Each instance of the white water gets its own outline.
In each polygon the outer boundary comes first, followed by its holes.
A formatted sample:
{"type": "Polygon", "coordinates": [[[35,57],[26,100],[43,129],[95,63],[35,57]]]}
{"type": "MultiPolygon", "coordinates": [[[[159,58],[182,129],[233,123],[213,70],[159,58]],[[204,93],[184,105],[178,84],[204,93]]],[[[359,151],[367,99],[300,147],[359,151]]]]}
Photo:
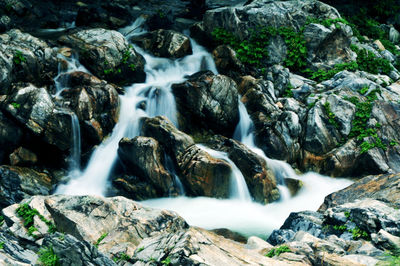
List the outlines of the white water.
{"type": "Polygon", "coordinates": [[[226,153],[219,151],[214,150],[203,145],[197,144],[197,146],[201,148],[215,158],[223,160],[227,162],[231,166],[232,170],[231,176],[230,191],[230,199],[234,199],[240,201],[251,202],[251,196],[246,183],[243,175],[233,161],[231,161],[226,153]]]}
{"type": "MultiPolygon", "coordinates": [[[[265,158],[270,168],[274,170],[279,184],[285,176],[303,180],[304,186],[295,197],[291,197],[283,185],[279,186],[282,196],[282,200],[265,206],[248,200],[248,194],[247,186],[242,183],[243,177],[232,161],[225,154],[214,155],[224,159],[232,165],[236,189],[231,190],[233,199],[225,200],[201,197],[196,198],[180,197],[149,200],[142,202],[147,205],[176,211],[187,220],[189,224],[203,227],[207,229],[226,228],[236,231],[248,236],[252,235],[267,236],[272,230],[280,227],[291,211],[316,210],[326,195],[350,185],[351,181],[343,179],[334,179],[313,173],[297,176],[289,166],[283,162],[268,159],[261,150],[254,145],[254,138],[252,132],[252,123],[242,103],[239,108],[241,118],[236,136],[254,151],[265,158]]],[[[135,47],[139,53],[143,55],[146,61],[145,69],[147,76],[145,83],[132,85],[125,88],[126,94],[120,97],[121,102],[119,120],[112,133],[94,152],[85,170],[67,184],[58,186],[57,193],[80,195],[104,195],[107,189],[109,176],[111,172],[117,156],[118,143],[122,137],[133,137],[139,134],[140,119],[147,116],[164,115],[177,125],[176,110],[174,98],[171,92],[171,84],[183,82],[186,76],[207,69],[217,73],[212,57],[201,47],[192,41],[193,54],[179,60],[173,60],[154,57],[135,47]]],[[[127,37],[143,32],[138,21],[129,27],[121,30],[127,37]]],[[[178,187],[181,182],[176,182],[178,187]]]]}
{"type": "MultiPolygon", "coordinates": [[[[137,47],[134,48],[144,56],[146,63],[145,67],[146,77],[145,83],[135,84],[125,88],[126,94],[120,97],[120,109],[119,120],[112,133],[93,153],[86,169],[78,176],[67,183],[58,186],[56,193],[62,194],[79,195],[100,195],[104,196],[109,185],[108,178],[112,170],[117,157],[118,144],[121,138],[125,137],[132,138],[140,134],[140,121],[142,117],[161,115],[167,116],[177,126],[176,109],[174,97],[171,91],[171,85],[185,81],[186,76],[191,75],[202,70],[210,70],[216,73],[216,68],[211,55],[198,45],[192,41],[193,54],[174,61],[169,59],[154,57],[137,47]],[[142,110],[143,103],[145,103],[145,110],[142,110]]],[[[132,34],[142,33],[144,31],[138,27],[136,22],[131,26],[133,30],[125,29],[132,34]]],[[[177,186],[181,186],[181,183],[176,180],[177,186]]]]}
{"type": "Polygon", "coordinates": [[[90,73],[84,66],[80,64],[79,60],[77,55],[71,55],[70,57],[66,57],[60,54],[57,55],[58,58],[63,59],[63,61],[59,63],[58,68],[58,74],[54,79],[56,90],[56,94],[54,94],[58,97],[63,90],[67,88],[68,88],[68,75],[65,74],[72,73],[78,71],[84,72],[86,73],[90,73]],[[66,63],[67,65],[64,64],[66,63]]]}
{"type": "MultiPolygon", "coordinates": [[[[208,229],[225,228],[238,232],[246,236],[256,235],[265,238],[275,229],[279,228],[291,212],[307,210],[316,210],[322,204],[325,197],[331,193],[344,188],[353,182],[349,180],[340,178],[332,178],[320,175],[312,172],[299,176],[295,172],[287,163],[280,161],[267,158],[262,150],[256,147],[254,143],[253,124],[244,105],[239,101],[240,120],[235,132],[235,137],[240,140],[252,150],[266,160],[268,166],[274,173],[276,177],[281,195],[281,200],[267,205],[262,205],[258,203],[239,199],[229,199],[225,200],[202,197],[194,198],[183,197],[175,198],[168,198],[148,200],[143,202],[146,205],[163,209],[173,210],[180,214],[190,224],[208,229]],[[298,192],[296,196],[291,197],[287,187],[283,185],[284,178],[300,179],[303,183],[302,189],[298,192]]],[[[220,156],[220,158],[226,160],[225,155],[221,156],[212,151],[206,150],[214,157],[220,156]]]]}
{"type": "Polygon", "coordinates": [[[80,166],[81,148],[81,144],[80,127],[78,118],[74,112],[71,116],[71,127],[72,131],[71,142],[72,144],[70,156],[69,161],[70,159],[70,173],[74,176],[78,175],[80,171],[80,166]]]}

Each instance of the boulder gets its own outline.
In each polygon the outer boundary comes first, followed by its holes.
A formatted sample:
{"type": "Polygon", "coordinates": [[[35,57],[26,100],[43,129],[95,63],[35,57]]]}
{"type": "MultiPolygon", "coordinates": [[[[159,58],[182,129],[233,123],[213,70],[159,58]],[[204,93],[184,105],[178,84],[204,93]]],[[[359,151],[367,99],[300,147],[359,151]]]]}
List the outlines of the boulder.
{"type": "Polygon", "coordinates": [[[168,196],[174,192],[174,180],[172,175],[164,168],[164,153],[156,140],[152,138],[138,136],[132,139],[123,138],[119,143],[118,156],[125,167],[127,172],[136,175],[144,181],[149,183],[156,188],[159,196],[168,196]]]}
{"type": "Polygon", "coordinates": [[[185,35],[176,31],[160,29],[152,32],[149,32],[139,36],[135,36],[131,38],[131,41],[137,44],[145,50],[150,52],[156,56],[161,57],[165,57],[174,59],[183,57],[187,55],[192,54],[192,49],[190,39],[185,35]]]}
{"type": "Polygon", "coordinates": [[[54,146],[61,151],[68,151],[71,145],[71,137],[72,133],[71,126],[71,120],[72,112],[64,108],[58,107],[55,104],[51,96],[45,88],[38,88],[31,84],[16,84],[13,88],[13,94],[7,96],[0,102],[0,106],[7,115],[11,117],[21,125],[32,135],[38,137],[47,144],[54,146]]]}
{"type": "Polygon", "coordinates": [[[0,75],[0,94],[6,94],[10,93],[10,87],[11,83],[24,81],[33,83],[39,86],[47,85],[53,83],[53,78],[57,75],[58,67],[57,50],[49,47],[47,43],[27,33],[23,33],[19,30],[12,30],[0,35],[0,67],[3,71],[0,75]]]}
{"type": "Polygon", "coordinates": [[[273,28],[287,27],[292,28],[297,31],[304,25],[309,17],[323,19],[334,19],[340,17],[339,13],[335,8],[318,1],[309,2],[299,1],[280,1],[258,0],[245,5],[229,6],[207,11],[204,16],[203,21],[206,32],[210,33],[217,28],[223,28],[229,32],[231,32],[242,40],[247,38],[250,33],[250,29],[254,28],[258,26],[265,27],[275,27],[273,28]]]}
{"type": "Polygon", "coordinates": [[[210,265],[241,265],[246,264],[253,265],[306,265],[306,264],[283,259],[280,261],[276,259],[272,259],[258,253],[257,250],[248,249],[242,244],[224,238],[206,230],[198,228],[190,228],[189,230],[178,232],[180,233],[166,233],[153,237],[144,239],[140,244],[141,248],[136,250],[132,260],[138,263],[139,261],[145,264],[154,261],[167,261],[174,265],[195,265],[199,264],[210,265]]]}
{"type": "Polygon", "coordinates": [[[239,76],[239,75],[243,75],[245,71],[245,68],[241,61],[237,58],[236,52],[230,47],[225,45],[220,45],[214,49],[212,55],[219,73],[235,79],[236,80],[238,80],[239,76]]]}
{"type": "Polygon", "coordinates": [[[0,197],[1,201],[0,206],[2,208],[9,206],[9,205],[17,203],[26,198],[30,197],[34,195],[49,195],[52,188],[52,182],[51,177],[44,173],[41,173],[29,168],[8,166],[0,166],[0,197]]]}
{"type": "Polygon", "coordinates": [[[210,71],[196,73],[190,76],[186,82],[179,84],[173,84],[172,89],[176,99],[177,107],[181,119],[180,126],[185,132],[194,132],[202,128],[209,129],[217,133],[228,136],[232,136],[234,130],[239,118],[238,105],[238,95],[236,83],[228,77],[221,75],[215,75],[210,71]],[[192,121],[198,121],[197,125],[193,125],[192,121]]]}
{"type": "MultiPolygon", "coordinates": [[[[210,37],[215,30],[222,28],[233,35],[241,41],[249,38],[252,34],[252,30],[259,28],[289,28],[297,32],[303,31],[306,45],[308,49],[307,61],[315,68],[329,67],[341,62],[349,61],[352,57],[352,53],[350,47],[351,39],[353,32],[349,26],[342,24],[338,27],[332,25],[329,29],[319,24],[308,23],[308,19],[312,18],[323,21],[327,19],[332,19],[341,18],[338,12],[335,8],[318,1],[307,2],[301,1],[278,1],[259,0],[250,2],[243,5],[229,6],[207,11],[204,16],[203,21],[205,31],[210,37]],[[305,27],[304,31],[301,27],[305,27]]],[[[281,36],[273,36],[266,47],[269,57],[261,63],[268,65],[281,64],[286,60],[288,54],[286,42],[281,36]]]]}
{"type": "Polygon", "coordinates": [[[21,147],[18,147],[9,157],[11,166],[30,166],[35,164],[38,160],[36,154],[29,150],[25,148],[21,147]]]}
{"type": "Polygon", "coordinates": [[[33,251],[25,248],[21,245],[16,237],[9,233],[2,231],[0,234],[0,241],[3,247],[0,251],[0,264],[5,265],[11,265],[22,266],[35,265],[38,259],[38,255],[33,251]]]}
{"type": "MultiPolygon", "coordinates": [[[[122,197],[106,198],[86,196],[75,196],[54,195],[49,197],[35,196],[21,203],[28,203],[30,208],[35,209],[46,219],[54,224],[57,231],[65,232],[66,242],[58,242],[47,230],[47,226],[39,219],[34,219],[34,225],[40,234],[34,240],[45,237],[44,242],[53,243],[62,254],[63,259],[67,259],[66,254],[61,248],[71,249],[72,254],[86,256],[86,259],[99,257],[101,259],[101,255],[94,251],[92,244],[97,243],[98,250],[110,256],[123,250],[132,254],[143,239],[164,232],[177,232],[188,227],[185,221],[175,213],[167,211],[147,208],[137,203],[122,197]],[[73,243],[82,247],[82,251],[73,250],[73,243]],[[89,251],[86,255],[82,255],[83,250],[89,251]]],[[[20,218],[14,212],[19,205],[15,204],[2,211],[11,231],[16,235],[28,239],[33,239],[28,234],[20,218]]]]}
{"type": "Polygon", "coordinates": [[[265,204],[277,200],[279,197],[279,192],[276,186],[276,180],[274,174],[268,166],[265,160],[252,151],[245,145],[237,141],[220,136],[215,136],[208,144],[214,149],[221,151],[226,152],[228,156],[240,170],[244,177],[249,190],[255,201],[257,201],[265,204]]]}
{"type": "Polygon", "coordinates": [[[172,123],[165,117],[146,118],[143,125],[143,135],[156,139],[163,146],[165,151],[171,156],[177,167],[179,175],[188,195],[197,196],[221,197],[226,198],[229,194],[229,187],[231,168],[227,162],[212,157],[206,152],[196,146],[192,138],[174,127],[172,123]]]}
{"type": "Polygon", "coordinates": [[[22,139],[23,134],[21,128],[14,122],[5,116],[1,110],[0,113],[0,164],[4,164],[8,161],[8,157],[11,152],[18,147],[22,139]]]}
{"type": "Polygon", "coordinates": [[[370,198],[386,202],[391,206],[399,208],[400,206],[400,174],[387,174],[385,175],[371,175],[363,178],[357,181],[348,187],[341,190],[333,193],[329,195],[325,198],[324,203],[320,206],[319,210],[324,211],[332,207],[336,206],[341,205],[347,202],[351,202],[357,199],[363,199],[370,198]]]}
{"type": "Polygon", "coordinates": [[[79,27],[101,28],[112,29],[117,29],[126,26],[130,23],[132,19],[130,14],[126,7],[119,1],[121,3],[107,3],[103,2],[99,3],[80,5],[76,15],[75,25],[79,27]]]}
{"type": "Polygon", "coordinates": [[[102,79],[113,82],[117,84],[137,83],[144,82],[146,75],[144,71],[144,67],[145,61],[143,57],[135,51],[133,47],[129,45],[127,41],[123,35],[116,31],[97,28],[77,31],[60,37],[59,41],[64,44],[70,46],[78,51],[81,63],[86,67],[96,76],[102,79]]]}
{"type": "Polygon", "coordinates": [[[44,237],[42,245],[42,248],[51,248],[58,258],[59,265],[71,265],[82,266],[86,265],[101,266],[113,266],[117,265],[114,261],[101,252],[92,244],[84,240],[79,240],[73,236],[68,234],[65,235],[58,232],[54,234],[49,234],[44,237]]]}
{"type": "Polygon", "coordinates": [[[119,111],[119,99],[116,87],[87,73],[77,71],[61,76],[64,80],[67,80],[68,88],[63,90],[61,94],[62,98],[60,100],[64,106],[69,107],[77,116],[80,123],[81,131],[84,147],[87,149],[94,145],[98,144],[110,133],[111,133],[118,119],[119,111]]]}

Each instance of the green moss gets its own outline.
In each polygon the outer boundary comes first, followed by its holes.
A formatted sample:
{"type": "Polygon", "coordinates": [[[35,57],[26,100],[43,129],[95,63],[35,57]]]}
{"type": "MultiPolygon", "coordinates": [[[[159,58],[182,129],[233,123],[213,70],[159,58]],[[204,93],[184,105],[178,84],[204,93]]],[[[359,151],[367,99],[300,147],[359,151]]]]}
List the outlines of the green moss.
{"type": "Polygon", "coordinates": [[[39,260],[41,264],[41,265],[48,266],[59,266],[60,264],[58,256],[54,253],[54,251],[52,247],[44,247],[40,249],[38,254],[39,256],[39,260]]]}
{"type": "Polygon", "coordinates": [[[327,115],[329,120],[328,120],[330,124],[336,128],[337,130],[340,127],[337,121],[336,120],[336,115],[331,111],[330,107],[330,103],[326,101],[324,105],[323,106],[325,110],[326,115],[327,115]]]}
{"type": "Polygon", "coordinates": [[[15,51],[13,59],[13,62],[18,65],[23,64],[21,63],[26,62],[26,58],[24,56],[21,51],[17,50],[18,51],[15,51]]]}
{"type": "Polygon", "coordinates": [[[277,256],[278,256],[283,253],[290,252],[291,252],[290,248],[288,246],[284,245],[280,246],[281,247],[271,249],[265,256],[272,258],[272,257],[277,256]]]}

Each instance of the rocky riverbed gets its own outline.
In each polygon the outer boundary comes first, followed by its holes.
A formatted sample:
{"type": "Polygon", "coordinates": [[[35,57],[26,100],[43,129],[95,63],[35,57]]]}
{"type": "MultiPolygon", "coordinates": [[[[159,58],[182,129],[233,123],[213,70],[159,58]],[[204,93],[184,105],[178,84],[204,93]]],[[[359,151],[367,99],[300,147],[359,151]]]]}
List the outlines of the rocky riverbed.
{"type": "Polygon", "coordinates": [[[45,1],[5,0],[0,3],[0,201],[0,263],[6,265],[374,265],[395,265],[400,262],[400,63],[399,1],[384,0],[379,7],[369,0],[363,9],[354,1],[187,0],[115,1],[45,1]],[[148,207],[151,203],[173,210],[173,199],[187,199],[187,204],[202,197],[228,201],[252,205],[273,218],[273,205],[284,207],[288,217],[272,231],[250,236],[245,229],[236,230],[228,224],[222,228],[200,228],[182,213],[148,207]],[[297,202],[302,209],[282,203],[297,202]],[[166,199],[162,204],[154,203],[156,198],[166,199]]]}

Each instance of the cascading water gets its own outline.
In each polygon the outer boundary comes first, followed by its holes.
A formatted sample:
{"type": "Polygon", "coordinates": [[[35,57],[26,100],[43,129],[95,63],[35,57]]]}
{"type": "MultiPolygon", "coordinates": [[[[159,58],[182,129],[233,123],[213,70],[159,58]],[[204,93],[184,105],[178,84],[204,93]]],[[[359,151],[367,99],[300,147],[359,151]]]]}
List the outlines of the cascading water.
{"type": "Polygon", "coordinates": [[[79,60],[77,55],[72,55],[69,57],[64,56],[60,54],[58,54],[58,58],[62,59],[58,66],[58,74],[54,79],[56,90],[56,96],[59,96],[62,91],[66,88],[68,87],[68,75],[66,75],[66,74],[74,72],[79,71],[87,73],[90,73],[84,66],[80,64],[79,60]]]}
{"type": "MultiPolygon", "coordinates": [[[[120,109],[119,120],[110,137],[103,142],[93,153],[87,167],[80,176],[72,179],[66,184],[62,184],[57,188],[56,193],[62,194],[81,195],[104,195],[108,186],[108,178],[112,170],[117,157],[118,144],[121,138],[125,137],[132,138],[139,135],[140,131],[140,122],[141,118],[149,116],[163,115],[167,117],[177,126],[175,99],[171,91],[171,85],[185,81],[185,77],[193,74],[202,70],[210,70],[216,73],[216,68],[211,55],[196,43],[192,40],[192,48],[193,54],[179,60],[172,60],[164,58],[158,58],[150,55],[138,47],[134,47],[145,59],[146,83],[134,84],[125,88],[126,94],[120,97],[120,109]],[[143,110],[143,103],[145,103],[145,110],[143,110]]],[[[123,30],[132,35],[144,33],[138,25],[141,23],[136,22],[131,26],[132,30],[126,28],[123,30]]],[[[176,182],[179,186],[180,182],[176,182]]]]}
{"type": "Polygon", "coordinates": [[[71,140],[72,146],[69,161],[70,159],[70,168],[69,170],[71,175],[74,176],[78,175],[80,171],[80,166],[81,148],[80,129],[79,122],[78,118],[75,113],[72,113],[71,118],[72,138],[71,140]]]}
{"type": "Polygon", "coordinates": [[[234,163],[235,162],[231,161],[226,153],[214,150],[203,145],[196,144],[199,147],[208,153],[215,158],[223,160],[227,162],[231,166],[232,170],[231,176],[230,193],[230,198],[233,199],[237,199],[237,200],[250,202],[251,200],[251,196],[246,183],[243,175],[234,163]]]}
{"type": "MultiPolygon", "coordinates": [[[[334,179],[313,173],[309,173],[298,177],[288,165],[282,162],[268,159],[254,144],[254,138],[252,134],[252,123],[243,105],[240,103],[240,113],[241,119],[235,136],[247,145],[254,151],[266,159],[269,167],[273,169],[277,177],[288,176],[301,179],[305,185],[295,197],[283,197],[286,199],[265,206],[245,199],[249,199],[248,191],[241,191],[246,185],[240,180],[244,180],[239,171],[224,153],[217,152],[212,155],[225,160],[232,165],[233,173],[237,178],[236,188],[242,188],[233,191],[231,199],[218,199],[202,197],[192,198],[185,197],[165,198],[143,201],[147,205],[176,211],[186,219],[189,224],[209,229],[220,228],[227,228],[245,235],[257,235],[265,237],[274,229],[278,228],[291,211],[312,210],[318,208],[326,195],[350,185],[351,181],[343,179],[334,179]]],[[[147,77],[145,83],[132,85],[125,88],[126,94],[120,97],[120,109],[119,120],[110,137],[97,147],[90,160],[87,167],[82,173],[67,184],[59,186],[56,193],[85,195],[89,194],[102,195],[106,192],[108,179],[117,157],[118,143],[122,137],[133,137],[140,134],[140,118],[157,115],[165,115],[176,125],[177,123],[175,101],[171,91],[171,84],[183,82],[186,76],[202,70],[210,70],[217,73],[212,57],[203,48],[192,41],[193,54],[178,60],[174,60],[153,57],[137,47],[134,48],[145,57],[146,62],[145,69],[147,77]]],[[[144,32],[140,26],[142,21],[138,20],[130,26],[120,31],[128,37],[144,32]]]]}

